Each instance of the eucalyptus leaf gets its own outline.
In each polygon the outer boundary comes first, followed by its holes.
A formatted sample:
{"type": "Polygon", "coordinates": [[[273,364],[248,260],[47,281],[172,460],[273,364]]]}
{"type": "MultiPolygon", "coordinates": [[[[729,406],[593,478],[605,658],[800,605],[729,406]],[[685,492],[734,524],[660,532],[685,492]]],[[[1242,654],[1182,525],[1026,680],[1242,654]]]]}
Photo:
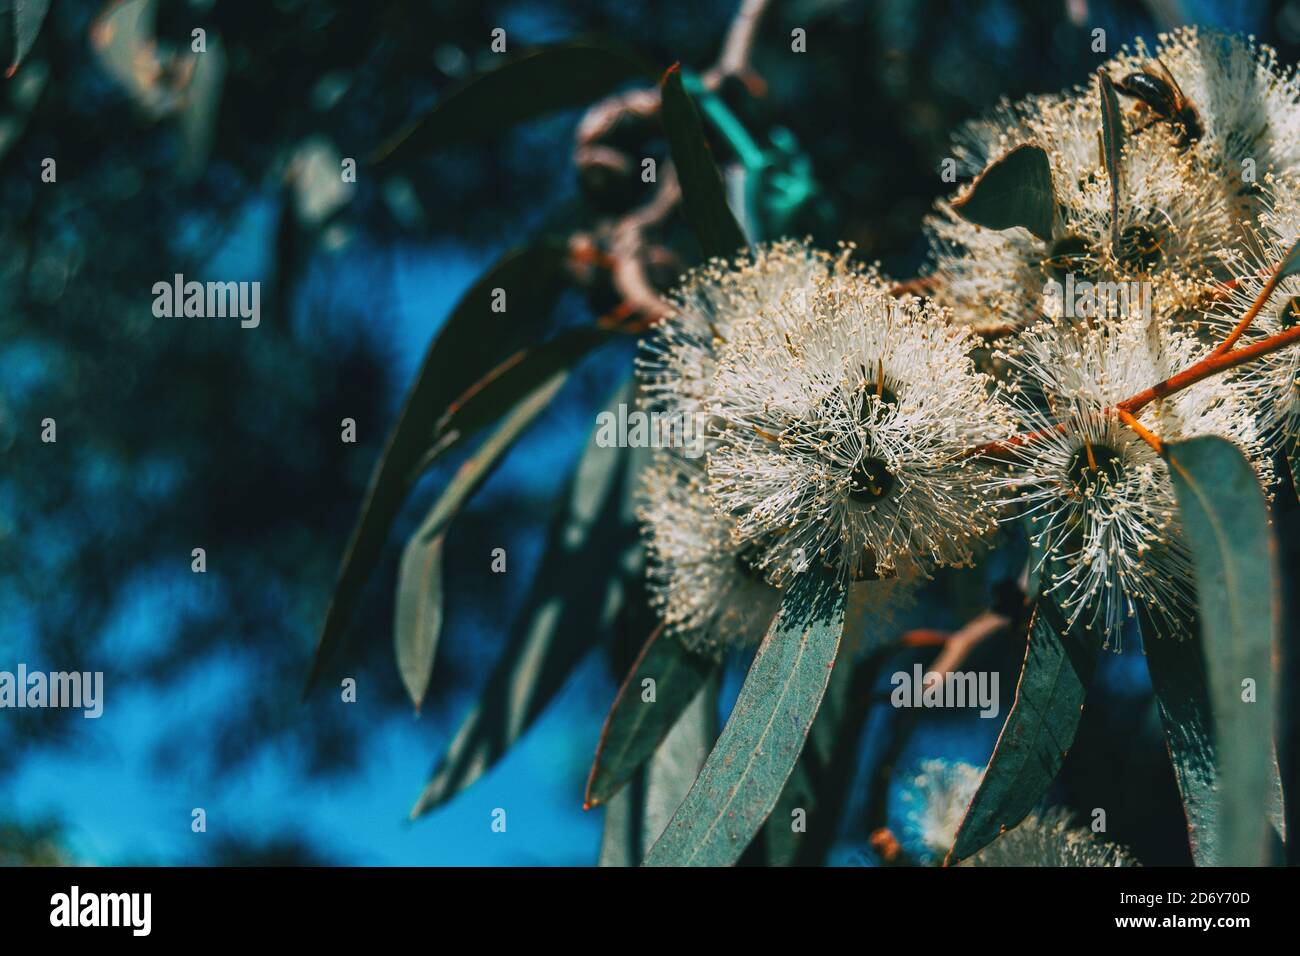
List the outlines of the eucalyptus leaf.
{"type": "Polygon", "coordinates": [[[445,537],[451,521],[494,470],[522,432],[545,410],[569,376],[565,370],[555,372],[517,405],[487,439],[460,467],[404,549],[399,572],[396,603],[395,650],[399,672],[417,713],[420,708],[431,677],[443,615],[442,560],[445,537]]]}
{"type": "Polygon", "coordinates": [[[607,802],[654,751],[718,666],[717,658],[689,650],[678,637],[665,634],[661,626],[651,636],[627,675],[606,718],[589,778],[584,802],[587,809],[607,802]],[[646,680],[653,681],[653,700],[645,699],[644,689],[646,680]]]}
{"type": "MultiPolygon", "coordinates": [[[[586,652],[610,633],[629,594],[634,592],[642,577],[641,552],[631,495],[640,451],[599,446],[593,431],[546,537],[538,574],[502,655],[489,678],[485,691],[459,728],[411,812],[412,819],[436,807],[478,779],[532,726],[586,652]]],[[[621,390],[611,405],[634,400],[630,384],[621,390]]]]}
{"type": "Polygon", "coordinates": [[[406,153],[426,153],[503,131],[515,125],[559,111],[591,104],[632,80],[652,78],[648,66],[629,53],[604,43],[586,41],[560,44],[527,51],[442,97],[429,113],[411,122],[372,154],[371,161],[382,164],[390,161],[399,148],[406,153]]]}
{"type": "Polygon", "coordinates": [[[1214,731],[1203,644],[1195,620],[1184,621],[1179,629],[1195,637],[1180,640],[1175,634],[1163,634],[1146,609],[1139,607],[1143,645],[1154,694],[1164,730],[1167,747],[1185,812],[1190,848],[1194,862],[1200,866],[1215,866],[1219,861],[1214,731]]]}
{"type": "Polygon", "coordinates": [[[717,736],[717,677],[716,670],[683,711],[649,759],[635,770],[628,781],[609,801],[606,808],[600,855],[600,866],[637,866],[649,848],[662,833],[672,815],[689,791],[717,736]]]}
{"type": "Polygon", "coordinates": [[[50,0],[13,0],[14,34],[14,56],[6,75],[12,77],[35,43],[50,6],[50,0]]]}
{"type": "Polygon", "coordinates": [[[684,88],[680,69],[675,65],[665,73],[662,82],[662,101],[661,118],[681,187],[683,212],[706,257],[731,258],[746,247],[745,236],[727,202],[724,184],[706,139],[700,115],[691,97],[684,88]]]}
{"type": "Polygon", "coordinates": [[[1050,592],[1040,595],[1031,622],[1026,655],[1013,704],[978,789],[960,827],[945,865],[953,865],[971,856],[992,842],[1002,831],[1016,826],[1038,805],[1058,773],[1077,732],[1086,693],[1096,668],[1096,635],[1089,634],[1081,621],[1088,616],[1086,610],[1071,628],[1050,592]]]}
{"type": "Polygon", "coordinates": [[[1217,816],[1219,863],[1230,866],[1254,866],[1267,862],[1270,850],[1270,805],[1276,806],[1276,771],[1273,744],[1274,713],[1272,655],[1281,627],[1273,542],[1266,502],[1254,470],[1233,443],[1207,435],[1166,446],[1166,455],[1193,561],[1217,746],[1220,803],[1217,816]]]}
{"type": "Polygon", "coordinates": [[[1108,178],[1110,201],[1110,223],[1112,247],[1118,251],[1119,241],[1119,207],[1122,185],[1120,157],[1124,136],[1124,128],[1117,93],[1112,81],[1104,69],[1098,69],[1097,73],[1101,106],[1102,128],[1102,152],[1108,178]]]}
{"type": "Polygon", "coordinates": [[[964,218],[977,225],[996,230],[1023,227],[1044,242],[1050,241],[1055,205],[1050,165],[1046,152],[1037,146],[1021,145],[988,167],[974,182],[966,195],[952,203],[954,209],[964,218]]]}
{"type": "Polygon", "coordinates": [[[825,693],[840,644],[845,612],[845,592],[831,571],[817,564],[796,577],[786,592],[780,612],[760,646],[730,717],[693,787],[644,861],[647,866],[722,866],[735,864],[773,809],[797,761],[825,693]]]}
{"type": "Polygon", "coordinates": [[[344,555],[304,691],[308,692],[321,674],[325,662],[337,648],[365,584],[381,556],[391,526],[422,463],[426,462],[437,424],[453,401],[521,346],[520,338],[537,334],[558,296],[563,247],[560,243],[542,242],[507,253],[465,294],[431,344],[374,471],[344,555]],[[505,297],[506,311],[493,310],[500,290],[505,297]]]}

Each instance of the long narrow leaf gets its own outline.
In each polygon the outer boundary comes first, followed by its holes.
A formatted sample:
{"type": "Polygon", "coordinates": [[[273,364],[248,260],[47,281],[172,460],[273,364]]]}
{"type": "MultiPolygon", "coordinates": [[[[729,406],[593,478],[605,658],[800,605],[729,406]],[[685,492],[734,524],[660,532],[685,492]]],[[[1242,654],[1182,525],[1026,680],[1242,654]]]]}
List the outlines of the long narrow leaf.
{"type": "Polygon", "coordinates": [[[734,256],[746,246],[745,236],[727,202],[724,184],[705,137],[702,121],[693,101],[683,86],[680,68],[674,66],[665,73],[662,82],[662,121],[681,187],[683,211],[706,256],[728,258],[734,256]]]}
{"type": "Polygon", "coordinates": [[[562,370],[554,373],[514,408],[493,433],[458,470],[405,548],[399,572],[396,604],[395,649],[399,673],[418,713],[431,678],[442,619],[442,555],[446,532],[452,519],[495,469],[518,437],[546,408],[567,379],[568,373],[562,370]]]}
{"type": "Polygon", "coordinates": [[[562,247],[553,243],[541,243],[507,254],[462,298],[431,345],[375,469],[342,560],[332,599],[326,614],[304,692],[309,691],[339,643],[364,586],[379,559],[392,524],[434,436],[435,426],[450,404],[484,374],[524,344],[520,339],[535,334],[558,296],[562,247]],[[505,289],[507,312],[494,312],[495,289],[505,289]]]}
{"type": "Polygon", "coordinates": [[[1071,628],[1049,593],[1040,597],[1030,627],[1027,651],[1014,701],[979,787],[961,825],[945,865],[953,865],[973,855],[993,841],[1003,829],[1015,827],[1036,807],[1057,775],[1077,732],[1084,700],[1095,669],[1097,651],[1094,636],[1087,633],[1081,622],[1071,628]]]}
{"type": "Polygon", "coordinates": [[[733,711],[696,782],[664,832],[645,857],[646,866],[719,866],[735,864],[771,812],[800,754],[823,697],[840,644],[845,610],[845,591],[820,564],[798,576],[785,595],[781,611],[758,650],[733,711]]]}
{"type": "MultiPolygon", "coordinates": [[[[594,433],[573,475],[560,510],[550,527],[537,577],[523,611],[481,697],[456,734],[410,814],[415,819],[477,780],[528,730],[587,651],[609,631],[629,593],[641,576],[639,541],[630,496],[638,450],[599,447],[594,433]],[[586,574],[573,574],[573,568],[590,569],[586,574]]],[[[630,390],[624,389],[612,404],[629,401],[630,390]]]]}
{"type": "Polygon", "coordinates": [[[1280,629],[1280,607],[1276,581],[1274,546],[1265,500],[1254,471],[1235,445],[1215,437],[1201,437],[1167,446],[1167,457],[1193,561],[1218,750],[1220,803],[1218,815],[1219,859],[1224,866],[1251,866],[1266,863],[1270,847],[1269,814],[1276,786],[1273,740],[1273,693],[1272,654],[1280,629]]]}
{"type": "Polygon", "coordinates": [[[376,150],[370,161],[381,164],[391,161],[396,152],[423,154],[505,130],[519,123],[559,111],[593,103],[633,79],[650,77],[647,66],[625,51],[597,42],[576,42],[535,49],[507,61],[442,97],[428,114],[413,121],[376,150]]]}
{"type": "Polygon", "coordinates": [[[623,682],[604,724],[587,784],[584,806],[588,809],[605,803],[655,750],[710,676],[717,670],[718,661],[710,656],[691,651],[675,636],[663,634],[662,626],[652,634],[623,682]],[[643,689],[646,680],[654,681],[654,699],[646,700],[643,689]]]}

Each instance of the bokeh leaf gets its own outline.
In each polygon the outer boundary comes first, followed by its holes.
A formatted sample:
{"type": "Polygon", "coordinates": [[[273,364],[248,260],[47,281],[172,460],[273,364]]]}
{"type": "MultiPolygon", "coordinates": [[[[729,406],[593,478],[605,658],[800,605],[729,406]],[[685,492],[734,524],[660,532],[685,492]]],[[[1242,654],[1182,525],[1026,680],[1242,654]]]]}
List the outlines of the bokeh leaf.
{"type": "MultiPolygon", "coordinates": [[[[412,819],[426,813],[478,779],[522,736],[546,707],[581,658],[610,630],[626,597],[642,574],[638,533],[630,493],[640,456],[633,450],[600,447],[593,432],[548,532],[536,581],[506,647],[480,699],[460,727],[411,812],[412,819]]],[[[621,391],[612,406],[634,399],[630,385],[621,391]]]]}
{"type": "Polygon", "coordinates": [[[431,345],[373,473],[343,559],[304,691],[310,691],[340,641],[365,584],[381,555],[389,530],[430,447],[437,424],[447,408],[482,376],[518,349],[521,335],[537,336],[559,293],[563,245],[545,241],[507,253],[464,295],[431,345]],[[497,288],[506,291],[506,312],[492,311],[497,288]]]}
{"type": "Polygon", "coordinates": [[[817,563],[789,585],[779,613],[758,650],[731,715],[692,789],[644,860],[647,866],[722,866],[735,864],[773,809],[797,761],[825,693],[841,640],[845,609],[845,591],[826,568],[817,563]]]}
{"type": "Polygon", "coordinates": [[[647,66],[629,53],[604,44],[588,41],[561,44],[529,51],[480,76],[442,97],[428,114],[413,121],[375,151],[371,159],[380,164],[387,162],[399,148],[405,151],[429,152],[502,131],[516,124],[562,110],[591,104],[632,80],[652,76],[647,66]]]}
{"type": "Polygon", "coordinates": [[[680,68],[675,65],[665,73],[662,82],[662,103],[661,118],[681,187],[683,212],[707,257],[731,258],[746,247],[746,239],[727,202],[724,184],[706,139],[700,115],[692,99],[683,86],[680,68]]]}
{"type": "Polygon", "coordinates": [[[977,225],[996,230],[1022,226],[1043,241],[1050,241],[1055,204],[1050,165],[1046,154],[1041,148],[1030,145],[1022,145],[991,165],[976,179],[967,194],[952,203],[953,208],[964,218],[977,225]]]}
{"type": "Polygon", "coordinates": [[[395,650],[399,673],[418,713],[431,678],[443,614],[442,555],[446,533],[452,520],[493,471],[519,436],[546,408],[567,379],[567,371],[559,370],[518,403],[497,428],[460,467],[404,549],[398,577],[395,624],[395,650]]]}
{"type": "Polygon", "coordinates": [[[1280,604],[1276,581],[1274,546],[1265,499],[1253,469],[1235,445],[1216,437],[1206,436],[1168,445],[1166,452],[1187,539],[1192,553],[1217,745],[1220,804],[1218,814],[1219,863],[1230,866],[1255,866],[1267,862],[1270,848],[1269,813],[1276,784],[1273,742],[1272,652],[1280,630],[1280,604]]]}
{"type": "Polygon", "coordinates": [[[1081,622],[1089,616],[1086,609],[1072,628],[1049,593],[1039,597],[1030,627],[1027,651],[1013,703],[979,787],[964,818],[945,865],[953,865],[983,849],[1004,830],[1016,826],[1037,806],[1056,776],[1076,736],[1086,693],[1096,667],[1096,636],[1088,633],[1081,622]]]}
{"type": "Polygon", "coordinates": [[[651,635],[625,679],[605,720],[587,785],[584,803],[587,809],[606,803],[655,750],[718,666],[717,659],[690,650],[675,636],[665,634],[661,626],[651,635]],[[655,700],[643,700],[643,681],[654,680],[655,700]]]}
{"type": "Polygon", "coordinates": [[[50,6],[50,0],[14,0],[13,7],[14,29],[14,57],[6,73],[7,77],[12,77],[35,43],[50,6]]]}

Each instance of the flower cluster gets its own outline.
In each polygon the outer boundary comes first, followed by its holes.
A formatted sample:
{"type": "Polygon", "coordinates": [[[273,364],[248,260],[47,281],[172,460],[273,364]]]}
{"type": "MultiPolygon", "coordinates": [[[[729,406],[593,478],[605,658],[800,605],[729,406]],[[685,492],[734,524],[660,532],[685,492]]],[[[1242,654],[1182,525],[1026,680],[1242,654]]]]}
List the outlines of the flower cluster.
{"type": "Polygon", "coordinates": [[[925,221],[935,265],[924,286],[928,299],[900,293],[876,271],[803,243],[783,240],[730,263],[715,261],[685,277],[667,318],[644,345],[638,363],[646,403],[707,422],[705,462],[691,466],[665,457],[647,478],[644,510],[655,600],[667,625],[710,647],[757,639],[793,576],[816,564],[832,570],[843,585],[875,581],[878,593],[902,594],[937,568],[972,565],[1000,523],[1016,522],[1028,531],[1040,593],[1116,650],[1127,620],[1135,615],[1162,635],[1188,636],[1195,584],[1163,445],[1213,435],[1238,445],[1267,489],[1278,450],[1300,461],[1300,351],[1284,348],[1133,404],[1129,400],[1189,369],[1206,367],[1243,315],[1255,316],[1242,341],[1249,344],[1292,328],[1300,317],[1300,264],[1291,261],[1300,227],[1300,78],[1277,69],[1275,53],[1245,40],[1187,29],[1120,51],[1085,87],[1002,106],[958,132],[953,155],[967,181],[925,221]],[[1034,156],[1035,193],[1052,195],[1025,224],[992,229],[964,213],[988,172],[1017,151],[1034,156]]]}

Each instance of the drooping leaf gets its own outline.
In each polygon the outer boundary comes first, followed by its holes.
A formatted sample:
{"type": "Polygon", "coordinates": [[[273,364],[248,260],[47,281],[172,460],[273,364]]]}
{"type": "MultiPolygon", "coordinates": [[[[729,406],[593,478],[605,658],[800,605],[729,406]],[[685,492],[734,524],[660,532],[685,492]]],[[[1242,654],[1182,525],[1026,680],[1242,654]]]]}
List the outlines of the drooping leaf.
{"type": "Polygon", "coordinates": [[[522,336],[535,336],[558,296],[563,247],[556,243],[544,242],[507,253],[461,299],[430,347],[372,476],[344,555],[304,692],[309,691],[340,641],[366,581],[381,556],[386,537],[435,435],[435,426],[451,404],[485,374],[520,347],[522,336]],[[505,291],[506,312],[493,311],[497,290],[505,291]]]}
{"type": "Polygon", "coordinates": [[[514,408],[491,435],[460,467],[404,549],[398,577],[395,629],[395,650],[399,673],[418,713],[431,678],[442,619],[442,557],[444,541],[450,522],[493,471],[519,436],[549,404],[569,376],[565,370],[555,372],[514,408]]]}
{"type": "Polygon", "coordinates": [[[709,677],[717,670],[718,662],[712,657],[691,651],[676,637],[664,634],[661,626],[650,637],[621,686],[604,724],[588,781],[584,803],[587,809],[606,803],[632,774],[652,754],[709,677]],[[645,680],[654,681],[654,700],[647,701],[643,692],[645,680]]]}
{"type": "Polygon", "coordinates": [[[1037,806],[1056,776],[1076,735],[1086,694],[1096,666],[1096,636],[1087,633],[1082,623],[1086,611],[1071,629],[1050,593],[1039,596],[1031,624],[1026,655],[1013,703],[979,787],[964,818],[945,865],[953,865],[983,849],[1004,830],[1016,826],[1037,806]]]}
{"type": "Polygon", "coordinates": [[[680,715],[649,759],[635,770],[626,784],[615,793],[606,806],[600,858],[600,866],[636,867],[663,831],[672,815],[687,794],[717,737],[717,677],[715,672],[680,715]]]}
{"type": "Polygon", "coordinates": [[[706,257],[732,258],[746,246],[745,236],[727,202],[723,181],[707,141],[699,112],[683,85],[680,69],[675,65],[665,73],[662,82],[662,103],[661,118],[681,187],[683,212],[706,257]]]}
{"type": "Polygon", "coordinates": [[[829,687],[793,773],[787,781],[776,806],[754,843],[762,842],[762,864],[769,866],[821,865],[833,843],[856,766],[854,759],[868,712],[868,694],[885,654],[877,653],[859,662],[841,656],[831,675],[829,687]]]}
{"type": "Polygon", "coordinates": [[[1050,165],[1045,151],[1033,145],[1022,145],[988,167],[974,182],[965,196],[953,202],[953,208],[968,221],[990,229],[1001,230],[1021,226],[1043,241],[1050,241],[1055,204],[1050,165]]]}
{"type": "Polygon", "coordinates": [[[758,650],[728,722],[685,800],[645,858],[645,866],[730,865],[737,861],[773,809],[801,751],[821,703],[840,644],[845,610],[845,592],[829,571],[817,563],[789,585],[780,612],[758,650]]]}
{"type": "Polygon", "coordinates": [[[1203,644],[1195,621],[1185,621],[1185,633],[1198,636],[1183,640],[1172,634],[1162,634],[1145,609],[1139,606],[1144,651],[1172,765],[1186,816],[1190,849],[1196,866],[1218,865],[1216,770],[1213,719],[1210,701],[1203,644]]]}
{"type": "Polygon", "coordinates": [[[653,76],[646,65],[627,52],[596,42],[572,42],[530,50],[479,76],[441,98],[428,115],[415,119],[373,153],[372,162],[386,163],[398,149],[426,153],[503,131],[514,125],[556,112],[593,103],[630,81],[653,76]]]}
{"type": "MultiPolygon", "coordinates": [[[[593,433],[572,477],[559,510],[548,532],[539,571],[523,610],[480,699],[460,727],[411,812],[412,819],[431,810],[479,778],[529,729],[588,650],[609,632],[630,589],[634,588],[642,575],[637,527],[630,494],[641,451],[600,447],[593,433]]],[[[630,386],[622,390],[613,403],[628,402],[632,395],[630,386]]]]}
{"type": "Polygon", "coordinates": [[[437,447],[447,447],[451,442],[464,440],[497,420],[519,401],[520,396],[529,393],[558,373],[567,371],[593,349],[609,341],[615,333],[598,327],[578,327],[561,333],[547,342],[519,351],[506,359],[452,402],[435,427],[434,439],[437,447]]]}
{"type": "Polygon", "coordinates": [[[1124,137],[1124,130],[1117,93],[1109,76],[1104,69],[1099,68],[1097,72],[1101,103],[1103,160],[1107,171],[1110,201],[1110,224],[1112,248],[1118,251],[1120,241],[1119,230],[1119,208],[1122,186],[1120,156],[1124,137]]]}
{"type": "Polygon", "coordinates": [[[1193,563],[1217,744],[1220,803],[1217,816],[1219,861],[1227,866],[1253,866],[1267,862],[1270,842],[1269,815],[1276,785],[1273,740],[1272,652],[1281,627],[1273,542],[1265,499],[1254,471],[1237,447],[1222,439],[1208,436],[1168,445],[1166,454],[1193,563]]]}
{"type": "Polygon", "coordinates": [[[12,77],[35,43],[50,5],[50,0],[14,0],[13,10],[14,24],[14,57],[7,71],[7,76],[12,77]]]}

